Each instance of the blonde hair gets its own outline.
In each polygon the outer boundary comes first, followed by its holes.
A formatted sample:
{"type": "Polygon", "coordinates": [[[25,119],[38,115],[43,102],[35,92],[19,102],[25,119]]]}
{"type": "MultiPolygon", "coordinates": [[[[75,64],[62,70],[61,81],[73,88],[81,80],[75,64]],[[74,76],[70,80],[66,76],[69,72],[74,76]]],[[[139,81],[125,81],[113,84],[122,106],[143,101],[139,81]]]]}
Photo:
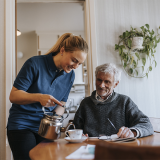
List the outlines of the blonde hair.
{"type": "Polygon", "coordinates": [[[64,47],[65,51],[68,52],[72,52],[76,50],[80,50],[86,53],[88,53],[88,46],[86,42],[82,37],[73,35],[72,33],[66,33],[61,36],[59,38],[56,43],[46,54],[46,55],[52,53],[50,52],[54,52],[59,53],[61,48],[64,47]]]}

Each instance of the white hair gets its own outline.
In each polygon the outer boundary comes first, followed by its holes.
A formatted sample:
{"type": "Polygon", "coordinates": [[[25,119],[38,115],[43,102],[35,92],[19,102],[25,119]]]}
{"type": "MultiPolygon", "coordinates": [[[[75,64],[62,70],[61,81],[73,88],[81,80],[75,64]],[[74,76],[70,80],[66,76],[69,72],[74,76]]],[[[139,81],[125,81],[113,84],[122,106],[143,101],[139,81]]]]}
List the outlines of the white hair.
{"type": "Polygon", "coordinates": [[[96,67],[95,74],[96,78],[99,71],[101,72],[108,73],[115,75],[114,76],[114,81],[115,83],[119,81],[120,83],[121,77],[121,71],[117,68],[115,64],[111,63],[107,63],[96,67]]]}

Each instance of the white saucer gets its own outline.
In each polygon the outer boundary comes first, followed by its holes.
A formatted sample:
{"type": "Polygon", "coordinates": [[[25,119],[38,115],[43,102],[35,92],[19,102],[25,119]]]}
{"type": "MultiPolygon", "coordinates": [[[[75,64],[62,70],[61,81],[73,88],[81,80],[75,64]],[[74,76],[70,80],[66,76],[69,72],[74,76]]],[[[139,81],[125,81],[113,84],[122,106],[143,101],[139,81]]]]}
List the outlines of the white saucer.
{"type": "Polygon", "coordinates": [[[70,139],[70,137],[63,138],[67,141],[73,143],[79,143],[84,141],[89,137],[84,136],[80,139],[70,139]]]}

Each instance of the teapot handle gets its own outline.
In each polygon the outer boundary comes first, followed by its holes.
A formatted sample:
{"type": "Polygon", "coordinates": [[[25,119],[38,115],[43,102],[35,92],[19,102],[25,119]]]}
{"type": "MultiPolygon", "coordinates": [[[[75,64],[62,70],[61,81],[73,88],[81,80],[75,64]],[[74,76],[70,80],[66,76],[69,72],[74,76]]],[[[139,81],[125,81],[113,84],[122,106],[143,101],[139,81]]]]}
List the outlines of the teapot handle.
{"type": "Polygon", "coordinates": [[[69,116],[69,111],[70,110],[66,109],[67,115],[66,117],[61,119],[60,122],[61,122],[69,116]]]}
{"type": "Polygon", "coordinates": [[[70,122],[66,128],[66,130],[67,132],[69,128],[72,124],[75,130],[75,124],[74,126],[73,122],[70,122]]]}

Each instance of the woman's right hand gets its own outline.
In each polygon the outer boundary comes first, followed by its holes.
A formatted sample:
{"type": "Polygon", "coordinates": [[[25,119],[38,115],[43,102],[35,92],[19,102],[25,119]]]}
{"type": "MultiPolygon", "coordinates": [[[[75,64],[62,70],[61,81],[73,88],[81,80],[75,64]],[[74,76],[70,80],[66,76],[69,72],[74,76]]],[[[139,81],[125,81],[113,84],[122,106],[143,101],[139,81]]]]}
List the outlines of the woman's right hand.
{"type": "Polygon", "coordinates": [[[53,106],[56,104],[61,105],[59,106],[63,106],[63,104],[57,100],[57,99],[52,96],[47,94],[35,93],[28,93],[22,90],[19,90],[13,86],[10,94],[10,98],[9,98],[12,104],[13,103],[21,105],[29,104],[33,103],[40,102],[42,106],[48,107],[53,106]]]}
{"type": "Polygon", "coordinates": [[[41,94],[39,101],[40,102],[42,106],[47,107],[55,106],[55,104],[57,104],[61,106],[63,106],[63,104],[57,100],[57,99],[50,95],[46,94],[41,94]]]}

